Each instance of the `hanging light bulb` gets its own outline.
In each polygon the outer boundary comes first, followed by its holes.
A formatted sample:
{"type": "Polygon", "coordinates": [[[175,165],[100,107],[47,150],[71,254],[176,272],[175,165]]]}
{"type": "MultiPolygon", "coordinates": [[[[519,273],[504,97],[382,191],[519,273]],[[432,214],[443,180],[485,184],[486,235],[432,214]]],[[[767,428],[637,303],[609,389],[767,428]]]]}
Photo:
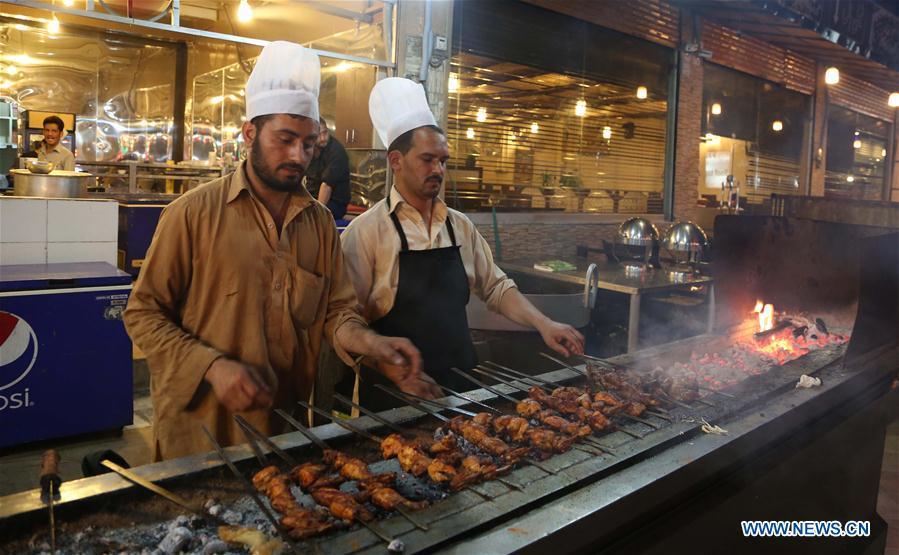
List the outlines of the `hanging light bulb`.
{"type": "Polygon", "coordinates": [[[899,92],[894,92],[889,95],[888,104],[891,107],[899,107],[899,92]]]}
{"type": "Polygon", "coordinates": [[[846,178],[846,181],[851,183],[854,182],[854,176],[850,175],[849,174],[846,178]]]}
{"type": "Polygon", "coordinates": [[[459,84],[460,84],[458,75],[455,73],[450,73],[448,83],[448,93],[454,93],[458,92],[459,88],[459,84]]]}
{"type": "Polygon", "coordinates": [[[538,133],[539,129],[539,127],[538,123],[535,122],[531,124],[530,128],[530,132],[534,134],[538,133]]]}
{"type": "Polygon", "coordinates": [[[237,17],[240,22],[245,23],[250,22],[253,18],[253,11],[247,0],[240,0],[237,12],[237,17]]]}
{"type": "Polygon", "coordinates": [[[716,102],[712,104],[711,109],[711,114],[714,115],[720,115],[722,112],[722,107],[720,103],[716,102]]]}
{"type": "Polygon", "coordinates": [[[611,139],[612,135],[612,130],[610,126],[604,126],[602,131],[602,135],[603,139],[607,140],[611,139]]]}
{"type": "Polygon", "coordinates": [[[782,131],[783,127],[783,122],[780,120],[774,120],[772,123],[772,129],[774,132],[778,132],[782,131]]]}
{"type": "Polygon", "coordinates": [[[477,112],[476,119],[477,121],[482,123],[486,121],[487,115],[486,108],[484,107],[480,107],[477,112]]]}
{"type": "Polygon", "coordinates": [[[575,111],[575,115],[583,118],[586,114],[586,100],[578,100],[576,104],[575,111]]]}
{"type": "Polygon", "coordinates": [[[473,128],[468,128],[466,132],[466,138],[470,140],[475,138],[475,132],[473,128]]]}
{"type": "Polygon", "coordinates": [[[838,68],[834,67],[828,67],[825,73],[825,83],[829,85],[834,85],[839,83],[840,79],[840,73],[838,68]]]}
{"type": "Polygon", "coordinates": [[[50,19],[47,24],[47,31],[51,34],[55,34],[59,33],[60,29],[60,24],[54,13],[50,19]]]}
{"type": "Polygon", "coordinates": [[[639,86],[636,91],[636,97],[639,99],[646,99],[648,95],[648,92],[647,87],[643,86],[639,86]]]}
{"type": "Polygon", "coordinates": [[[853,148],[856,149],[860,149],[862,145],[861,141],[859,139],[855,139],[853,142],[853,148]]]}

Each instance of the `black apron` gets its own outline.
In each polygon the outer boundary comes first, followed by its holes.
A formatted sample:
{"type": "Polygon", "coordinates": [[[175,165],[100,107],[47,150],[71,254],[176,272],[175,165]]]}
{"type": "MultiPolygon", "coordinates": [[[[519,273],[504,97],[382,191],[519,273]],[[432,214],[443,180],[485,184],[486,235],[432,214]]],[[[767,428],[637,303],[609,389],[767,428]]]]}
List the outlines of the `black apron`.
{"type": "MultiPolygon", "coordinates": [[[[373,329],[384,336],[408,337],[421,352],[424,371],[439,383],[455,390],[467,391],[477,386],[450,370],[452,366],[467,371],[478,363],[468,324],[466,310],[469,299],[469,283],[449,215],[445,223],[453,246],[424,250],[410,250],[406,236],[394,211],[390,215],[401,242],[401,250],[399,254],[399,278],[395,301],[391,310],[381,318],[371,323],[373,329]]],[[[392,384],[377,371],[365,368],[362,373],[360,387],[360,404],[373,410],[382,410],[403,405],[402,403],[373,387],[374,383],[392,384]]]]}

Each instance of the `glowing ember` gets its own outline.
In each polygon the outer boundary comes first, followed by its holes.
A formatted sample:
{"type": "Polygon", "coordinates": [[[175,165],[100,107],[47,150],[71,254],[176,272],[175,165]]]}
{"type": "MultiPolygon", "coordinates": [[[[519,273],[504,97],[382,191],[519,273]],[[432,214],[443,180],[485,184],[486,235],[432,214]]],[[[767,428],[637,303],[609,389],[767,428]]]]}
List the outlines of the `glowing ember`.
{"type": "Polygon", "coordinates": [[[753,311],[758,316],[759,332],[763,332],[772,329],[774,325],[774,309],[771,303],[766,304],[759,300],[758,299],[756,305],[753,311]]]}

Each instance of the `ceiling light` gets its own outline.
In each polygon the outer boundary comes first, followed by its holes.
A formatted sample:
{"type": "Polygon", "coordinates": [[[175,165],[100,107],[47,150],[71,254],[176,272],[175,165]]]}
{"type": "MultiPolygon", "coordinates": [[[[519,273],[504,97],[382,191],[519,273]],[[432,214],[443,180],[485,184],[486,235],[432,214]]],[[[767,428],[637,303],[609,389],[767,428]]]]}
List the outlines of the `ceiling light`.
{"type": "Polygon", "coordinates": [[[887,152],[885,148],[881,150],[881,155],[882,157],[886,157],[887,152]]]}
{"type": "Polygon", "coordinates": [[[854,182],[854,177],[852,175],[848,175],[846,178],[846,181],[852,183],[850,182],[854,182]]]}
{"type": "Polygon", "coordinates": [[[604,126],[602,131],[602,135],[603,139],[607,140],[611,139],[612,135],[612,130],[610,126],[604,126]]]}
{"type": "Polygon", "coordinates": [[[580,117],[584,117],[586,113],[586,100],[578,100],[576,104],[575,111],[575,115],[580,117]]]}
{"type": "Polygon", "coordinates": [[[469,139],[474,139],[475,137],[475,132],[473,128],[468,128],[466,132],[466,138],[469,139]]]}
{"type": "Polygon", "coordinates": [[[486,121],[487,115],[486,108],[484,107],[480,107],[477,112],[476,119],[477,121],[482,123],[486,121]]]}
{"type": "Polygon", "coordinates": [[[237,17],[239,22],[246,23],[250,22],[253,18],[253,11],[247,0],[240,0],[240,2],[237,11],[237,17]]]}
{"type": "Polygon", "coordinates": [[[783,127],[783,122],[780,120],[774,120],[772,123],[772,129],[774,132],[778,132],[782,131],[783,127]]]}
{"type": "Polygon", "coordinates": [[[55,34],[59,33],[60,29],[60,24],[54,13],[52,17],[47,24],[47,31],[51,34],[55,34]]]}
{"type": "Polygon", "coordinates": [[[891,107],[899,107],[899,92],[894,92],[889,95],[888,104],[891,107]]]}
{"type": "Polygon", "coordinates": [[[825,73],[825,83],[829,85],[834,85],[839,83],[840,79],[840,73],[838,68],[834,67],[828,67],[825,73]]]}
{"type": "Polygon", "coordinates": [[[538,133],[539,129],[539,127],[538,123],[534,122],[536,123],[532,123],[530,127],[530,132],[535,134],[538,133]]]}
{"type": "Polygon", "coordinates": [[[639,86],[636,91],[636,97],[639,99],[646,99],[648,95],[647,87],[643,86],[639,86]]]}
{"type": "Polygon", "coordinates": [[[855,139],[853,143],[853,148],[856,149],[860,149],[862,145],[861,141],[859,139],[855,139]]]}
{"type": "Polygon", "coordinates": [[[458,92],[460,83],[458,75],[455,73],[450,73],[448,81],[448,93],[454,93],[458,92]]]}
{"type": "Polygon", "coordinates": [[[722,107],[720,103],[716,102],[712,104],[711,109],[711,114],[714,115],[720,115],[722,112],[722,107]]]}

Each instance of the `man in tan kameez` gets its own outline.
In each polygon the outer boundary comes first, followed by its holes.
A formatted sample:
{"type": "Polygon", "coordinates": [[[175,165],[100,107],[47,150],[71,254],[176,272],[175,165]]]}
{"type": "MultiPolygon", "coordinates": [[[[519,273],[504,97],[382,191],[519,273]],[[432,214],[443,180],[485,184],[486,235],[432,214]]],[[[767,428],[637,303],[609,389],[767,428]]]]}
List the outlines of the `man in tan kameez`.
{"type": "Polygon", "coordinates": [[[224,446],[245,441],[232,416],[240,414],[267,435],[283,430],[283,423],[271,410],[274,406],[293,412],[297,399],[308,400],[312,394],[321,342],[325,337],[346,362],[352,363],[348,351],[392,364],[402,363],[401,371],[385,364],[390,379],[402,390],[425,395],[433,394],[434,384],[421,376],[419,351],[406,339],[381,336],[370,330],[357,312],[357,299],[346,272],[337,232],[328,209],[315,201],[301,184],[318,135],[319,57],[295,43],[275,42],[265,47],[249,79],[246,92],[247,118],[242,131],[250,152],[234,173],[185,194],[165,208],[123,319],[134,342],[148,357],[154,412],[155,460],[163,460],[211,450],[201,428],[204,424],[224,446]]]}

